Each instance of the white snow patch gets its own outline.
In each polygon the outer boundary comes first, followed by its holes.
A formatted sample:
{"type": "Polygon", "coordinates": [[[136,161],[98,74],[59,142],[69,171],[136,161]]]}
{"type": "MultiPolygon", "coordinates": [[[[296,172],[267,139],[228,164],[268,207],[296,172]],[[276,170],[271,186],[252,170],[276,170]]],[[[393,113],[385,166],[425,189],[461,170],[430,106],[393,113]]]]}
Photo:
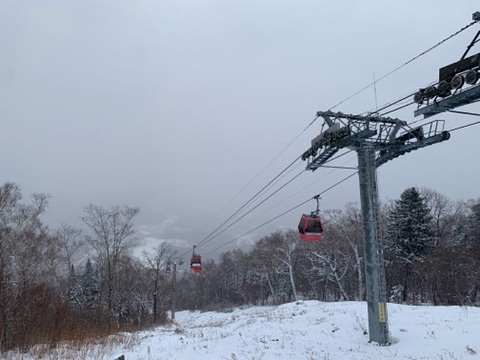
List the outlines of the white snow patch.
{"type": "MultiPolygon", "coordinates": [[[[104,359],[114,359],[123,354],[126,360],[135,359],[191,359],[200,360],[223,359],[236,360],[320,359],[324,360],[373,359],[480,359],[480,339],[478,333],[480,326],[480,308],[452,306],[412,306],[389,304],[388,311],[392,345],[383,347],[368,341],[367,303],[357,302],[324,303],[316,301],[299,301],[275,307],[271,306],[234,309],[230,312],[194,312],[184,311],[176,313],[175,324],[137,333],[139,339],[130,347],[117,347],[104,352],[96,351],[94,355],[84,355],[88,352],[80,350],[83,359],[97,359],[100,352],[104,359]]],[[[30,359],[27,354],[23,359],[30,359]]]]}

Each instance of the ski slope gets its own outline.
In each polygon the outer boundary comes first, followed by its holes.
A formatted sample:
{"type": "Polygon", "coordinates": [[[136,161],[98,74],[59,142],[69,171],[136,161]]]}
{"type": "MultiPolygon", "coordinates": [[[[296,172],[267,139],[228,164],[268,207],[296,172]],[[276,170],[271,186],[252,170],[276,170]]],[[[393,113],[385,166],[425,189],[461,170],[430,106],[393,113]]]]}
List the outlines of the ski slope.
{"type": "MultiPolygon", "coordinates": [[[[480,308],[452,306],[413,306],[389,304],[388,313],[392,344],[388,346],[380,346],[368,342],[368,327],[366,302],[347,302],[325,303],[314,301],[299,301],[278,306],[254,307],[232,310],[228,312],[194,312],[184,311],[176,313],[175,324],[137,333],[122,344],[100,349],[90,345],[88,349],[78,349],[74,355],[61,346],[44,358],[61,359],[71,356],[77,359],[115,359],[122,354],[126,360],[151,359],[200,359],[259,360],[298,359],[344,360],[351,359],[480,359],[480,308]]],[[[30,359],[27,354],[22,359],[30,359]]]]}

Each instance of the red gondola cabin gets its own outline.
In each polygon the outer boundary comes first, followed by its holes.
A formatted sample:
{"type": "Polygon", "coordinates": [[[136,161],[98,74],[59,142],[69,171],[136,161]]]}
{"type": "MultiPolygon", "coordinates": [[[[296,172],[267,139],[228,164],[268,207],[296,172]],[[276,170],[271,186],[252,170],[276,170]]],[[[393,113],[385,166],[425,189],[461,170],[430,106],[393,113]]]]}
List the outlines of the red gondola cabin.
{"type": "Polygon", "coordinates": [[[190,265],[191,270],[192,270],[196,273],[200,273],[202,269],[201,260],[201,256],[197,254],[194,253],[191,258],[190,265]]]}
{"type": "Polygon", "coordinates": [[[316,215],[310,215],[302,214],[302,216],[298,226],[299,231],[299,235],[302,240],[309,242],[316,242],[322,239],[323,228],[320,216],[316,215]]]}

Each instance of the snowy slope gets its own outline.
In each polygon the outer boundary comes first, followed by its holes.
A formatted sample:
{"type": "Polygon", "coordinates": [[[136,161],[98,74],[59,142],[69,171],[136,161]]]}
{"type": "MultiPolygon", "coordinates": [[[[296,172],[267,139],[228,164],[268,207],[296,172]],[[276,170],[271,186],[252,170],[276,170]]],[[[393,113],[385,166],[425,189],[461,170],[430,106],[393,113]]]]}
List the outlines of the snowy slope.
{"type": "MultiPolygon", "coordinates": [[[[388,308],[392,345],[383,347],[368,343],[366,303],[356,302],[324,303],[316,301],[301,301],[274,307],[253,307],[224,313],[210,312],[201,313],[184,311],[176,314],[175,325],[138,333],[136,339],[125,345],[112,348],[107,351],[83,350],[77,358],[94,359],[113,359],[124,354],[126,359],[223,359],[236,360],[320,359],[324,360],[347,359],[480,359],[480,308],[458,307],[411,306],[390,304],[388,308]]],[[[59,355],[51,354],[50,358],[63,358],[59,355]]]]}

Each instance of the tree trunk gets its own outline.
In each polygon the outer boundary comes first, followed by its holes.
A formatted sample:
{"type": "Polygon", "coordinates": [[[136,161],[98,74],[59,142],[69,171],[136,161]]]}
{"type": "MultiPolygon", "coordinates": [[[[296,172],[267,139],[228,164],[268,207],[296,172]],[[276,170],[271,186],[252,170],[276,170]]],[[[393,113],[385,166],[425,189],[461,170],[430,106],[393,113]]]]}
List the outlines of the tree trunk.
{"type": "Polygon", "coordinates": [[[408,289],[409,284],[410,268],[410,264],[407,263],[405,266],[405,271],[403,285],[403,302],[406,303],[408,298],[408,293],[409,287],[408,289]]]}
{"type": "Polygon", "coordinates": [[[295,283],[294,278],[293,269],[292,265],[288,264],[289,274],[291,284],[294,297],[295,301],[298,301],[298,298],[295,283]]]}
{"type": "Polygon", "coordinates": [[[277,297],[275,292],[274,291],[273,286],[269,278],[269,277],[268,273],[265,273],[267,281],[268,284],[272,295],[273,303],[275,306],[277,303],[277,297]]]}

